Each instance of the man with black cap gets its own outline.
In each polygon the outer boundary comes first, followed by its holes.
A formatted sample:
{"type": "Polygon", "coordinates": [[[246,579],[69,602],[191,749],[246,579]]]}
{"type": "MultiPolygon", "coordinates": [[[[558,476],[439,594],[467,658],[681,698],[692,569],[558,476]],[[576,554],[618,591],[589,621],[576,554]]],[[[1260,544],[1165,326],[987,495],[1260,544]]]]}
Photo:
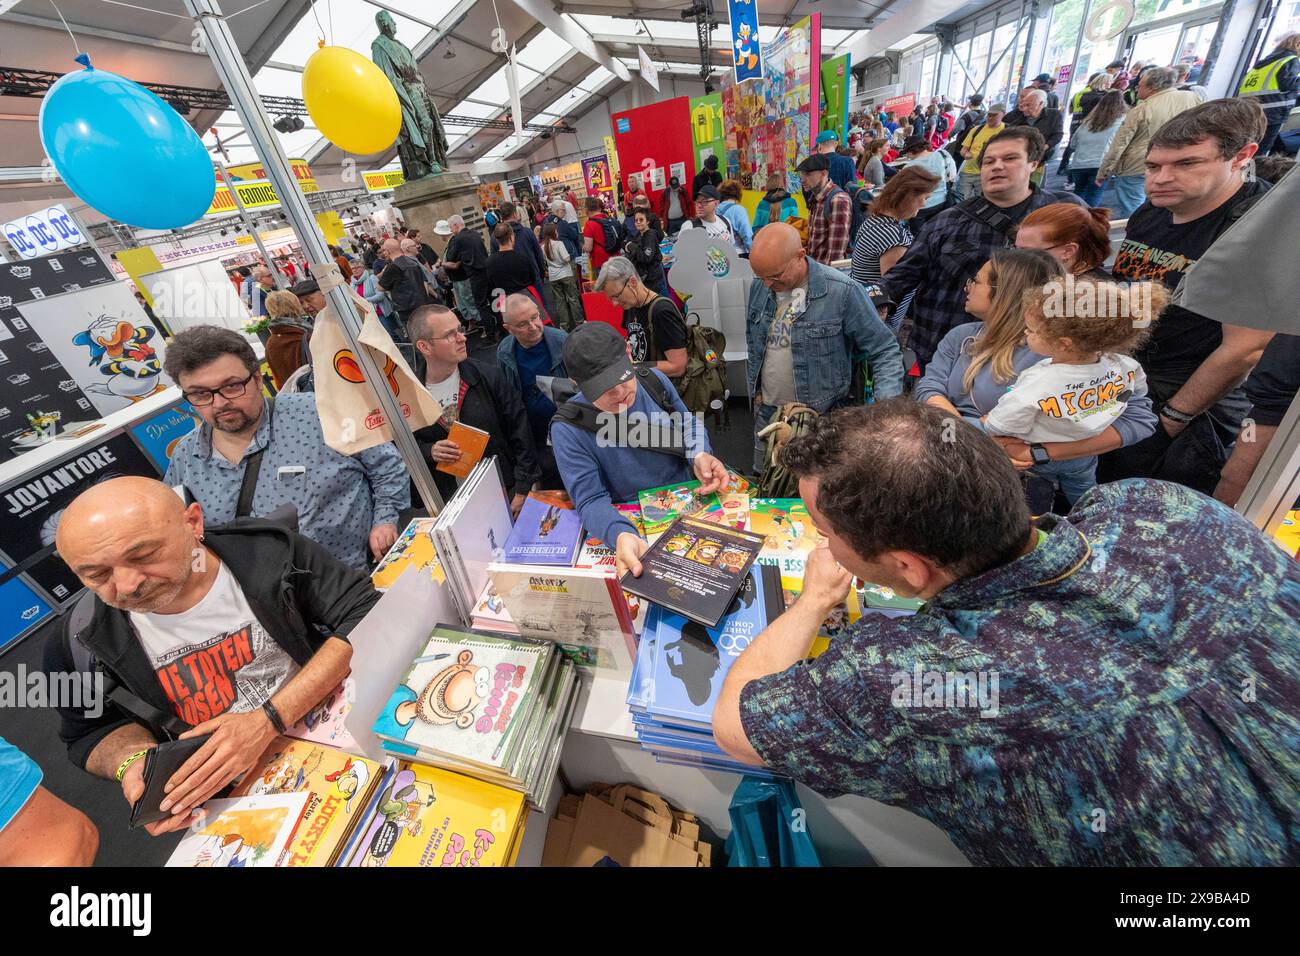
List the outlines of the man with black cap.
{"type": "Polygon", "coordinates": [[[709,186],[718,187],[721,183],[723,178],[718,169],[719,163],[716,155],[711,155],[705,158],[702,169],[696,173],[692,183],[692,193],[698,196],[702,187],[709,186]]]}
{"type": "Polygon", "coordinates": [[[719,192],[713,185],[704,185],[696,193],[694,199],[697,216],[684,222],[681,227],[681,232],[694,228],[702,228],[711,237],[726,239],[735,242],[730,223],[715,214],[722,197],[719,192]]]}
{"type": "Polygon", "coordinates": [[[1047,73],[1041,73],[1031,81],[1031,85],[1044,93],[1046,98],[1046,105],[1048,109],[1059,109],[1059,95],[1055,92],[1056,80],[1047,73]]]}
{"type": "Polygon", "coordinates": [[[808,235],[806,248],[808,256],[816,261],[829,265],[836,260],[847,258],[852,237],[852,200],[848,193],[834,184],[829,177],[830,162],[825,155],[815,153],[802,161],[796,168],[800,176],[809,211],[808,235]]]}
{"type": "Polygon", "coordinates": [[[690,196],[677,177],[673,176],[669,181],[669,185],[660,195],[659,215],[666,227],[668,235],[675,235],[680,228],[684,220],[693,216],[694,212],[690,196]]]}
{"type": "Polygon", "coordinates": [[[326,300],[315,279],[305,279],[294,284],[289,291],[298,298],[306,315],[314,319],[317,314],[325,308],[326,300]]]}
{"type": "Polygon", "coordinates": [[[633,525],[612,506],[616,502],[635,501],[640,490],[699,479],[701,494],[716,491],[728,480],[726,469],[713,454],[702,418],[690,413],[666,376],[654,369],[632,366],[624,339],[608,324],[591,321],[572,332],[564,343],[563,362],[580,392],[559,407],[551,426],[551,441],[561,478],[589,534],[615,547],[618,570],[641,574],[640,557],[648,546],[633,525]]]}

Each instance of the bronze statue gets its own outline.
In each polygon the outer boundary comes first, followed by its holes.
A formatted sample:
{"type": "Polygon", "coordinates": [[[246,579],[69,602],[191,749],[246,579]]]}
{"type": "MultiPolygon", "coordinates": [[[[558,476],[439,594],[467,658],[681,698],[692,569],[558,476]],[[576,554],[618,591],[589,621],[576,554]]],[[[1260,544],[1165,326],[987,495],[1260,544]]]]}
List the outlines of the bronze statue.
{"type": "Polygon", "coordinates": [[[391,15],[382,9],[375,17],[380,34],[372,43],[372,60],[387,76],[397,93],[402,108],[402,123],[397,143],[400,160],[405,180],[409,182],[440,173],[447,165],[448,143],[435,105],[429,95],[417,62],[411,50],[395,38],[396,25],[391,15]]]}

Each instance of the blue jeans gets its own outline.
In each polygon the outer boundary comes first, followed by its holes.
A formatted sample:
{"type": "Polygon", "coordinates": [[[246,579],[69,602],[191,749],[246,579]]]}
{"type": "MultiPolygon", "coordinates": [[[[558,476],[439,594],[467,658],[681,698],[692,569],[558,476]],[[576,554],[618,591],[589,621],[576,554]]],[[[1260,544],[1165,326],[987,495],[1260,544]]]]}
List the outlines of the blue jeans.
{"type": "Polygon", "coordinates": [[[1117,219],[1126,219],[1140,206],[1145,202],[1145,174],[1127,176],[1117,176],[1113,178],[1114,198],[1112,216],[1117,219]]]}
{"type": "Polygon", "coordinates": [[[1040,465],[1036,464],[1030,469],[1030,473],[1050,481],[1058,487],[1072,507],[1082,494],[1097,484],[1096,478],[1097,456],[1083,458],[1063,461],[1055,461],[1040,465]]]}
{"type": "Polygon", "coordinates": [[[456,303],[460,310],[462,319],[467,323],[479,321],[479,316],[469,278],[453,281],[453,290],[456,303]]]}
{"type": "Polygon", "coordinates": [[[1099,167],[1085,169],[1070,168],[1069,176],[1074,186],[1075,195],[1088,206],[1095,207],[1099,205],[1105,186],[1097,186],[1096,177],[1099,167]]]}

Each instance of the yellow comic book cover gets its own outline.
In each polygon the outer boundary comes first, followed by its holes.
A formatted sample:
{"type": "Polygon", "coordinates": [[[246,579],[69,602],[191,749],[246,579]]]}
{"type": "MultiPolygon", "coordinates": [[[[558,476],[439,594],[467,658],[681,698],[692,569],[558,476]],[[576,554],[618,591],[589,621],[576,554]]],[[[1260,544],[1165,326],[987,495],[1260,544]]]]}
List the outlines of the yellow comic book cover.
{"type": "Polygon", "coordinates": [[[259,762],[232,791],[233,796],[309,793],[306,808],[279,865],[291,867],[331,865],[337,853],[363,814],[374,788],[382,776],[382,768],[377,763],[313,742],[277,737],[266,750],[259,762]]]}
{"type": "Polygon", "coordinates": [[[417,764],[402,764],[385,790],[348,865],[363,867],[436,867],[459,866],[498,867],[510,865],[516,850],[526,812],[524,794],[445,770],[417,764]]]}
{"type": "Polygon", "coordinates": [[[425,571],[436,583],[444,583],[445,576],[433,544],[432,533],[436,518],[415,518],[408,525],[372,573],[371,577],[376,590],[384,591],[391,587],[408,568],[415,567],[425,571]]]}

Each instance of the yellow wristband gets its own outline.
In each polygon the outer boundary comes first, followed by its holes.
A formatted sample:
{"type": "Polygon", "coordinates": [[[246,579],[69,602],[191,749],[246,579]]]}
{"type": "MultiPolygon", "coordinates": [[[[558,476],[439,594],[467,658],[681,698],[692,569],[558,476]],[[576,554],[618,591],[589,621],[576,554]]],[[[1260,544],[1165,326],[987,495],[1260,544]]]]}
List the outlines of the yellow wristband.
{"type": "Polygon", "coordinates": [[[126,772],[134,762],[148,753],[148,750],[141,750],[127,757],[119,766],[116,771],[115,778],[117,782],[121,782],[126,772]]]}

